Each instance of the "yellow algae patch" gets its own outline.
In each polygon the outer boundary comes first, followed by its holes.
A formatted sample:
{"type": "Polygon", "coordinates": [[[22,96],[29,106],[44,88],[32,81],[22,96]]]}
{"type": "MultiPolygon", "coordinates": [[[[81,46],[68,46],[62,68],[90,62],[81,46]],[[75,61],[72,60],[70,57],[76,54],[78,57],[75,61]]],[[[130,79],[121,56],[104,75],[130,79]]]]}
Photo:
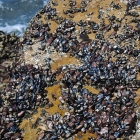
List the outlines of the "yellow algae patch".
{"type": "Polygon", "coordinates": [[[76,65],[80,64],[79,60],[74,57],[70,57],[70,54],[68,54],[65,56],[61,55],[57,61],[56,59],[55,63],[52,63],[51,66],[52,70],[56,70],[61,66],[71,64],[75,64],[76,65]]]}
{"type": "Polygon", "coordinates": [[[57,29],[58,25],[55,21],[50,21],[50,26],[51,32],[53,32],[57,29]]]}
{"type": "Polygon", "coordinates": [[[47,92],[48,90],[48,95],[47,96],[49,99],[54,105],[54,106],[48,109],[47,108],[47,112],[49,112],[51,114],[56,114],[54,113],[58,112],[62,115],[64,115],[64,111],[59,109],[58,106],[58,104],[61,104],[59,100],[60,95],[61,97],[61,92],[60,85],[58,84],[56,85],[55,85],[51,87],[46,88],[47,92]],[[52,97],[52,94],[56,94],[55,95],[57,99],[54,101],[52,97]]]}
{"type": "Polygon", "coordinates": [[[140,87],[136,92],[135,102],[139,107],[140,105],[140,87]]]}
{"type": "Polygon", "coordinates": [[[58,74],[60,75],[56,76],[56,80],[58,81],[63,77],[62,74],[58,74]]]}
{"type": "Polygon", "coordinates": [[[24,133],[23,134],[24,140],[36,140],[39,133],[40,134],[42,132],[44,131],[42,130],[47,130],[47,128],[45,124],[42,124],[42,123],[37,126],[38,127],[34,129],[33,127],[32,129],[32,126],[35,122],[37,119],[37,118],[41,118],[40,113],[41,115],[41,111],[42,109],[48,111],[46,112],[50,112],[45,108],[39,108],[37,109],[38,113],[37,114],[33,114],[29,119],[24,119],[21,123],[19,127],[20,129],[24,129],[24,133]],[[39,130],[41,131],[37,132],[39,128],[41,129],[39,130]]]}
{"type": "Polygon", "coordinates": [[[140,73],[138,73],[137,76],[137,80],[140,80],[140,73]]]}
{"type": "Polygon", "coordinates": [[[89,90],[89,92],[92,92],[94,94],[98,94],[99,92],[100,91],[90,86],[86,86],[88,85],[85,86],[83,87],[89,90]]]}
{"type": "Polygon", "coordinates": [[[23,120],[20,124],[19,128],[22,129],[24,129],[24,132],[22,136],[24,137],[24,140],[27,140],[36,139],[37,137],[36,129],[32,129],[32,125],[34,121],[35,123],[36,118],[40,116],[40,112],[36,113],[38,114],[33,115],[33,118],[25,119],[23,119],[23,120]]]}
{"type": "Polygon", "coordinates": [[[23,134],[24,140],[36,140],[36,139],[38,135],[36,132],[36,129],[32,129],[32,124],[33,124],[31,120],[32,119],[27,119],[29,120],[23,120],[20,126],[20,129],[23,129],[23,127],[25,131],[24,132],[24,136],[23,134]]]}

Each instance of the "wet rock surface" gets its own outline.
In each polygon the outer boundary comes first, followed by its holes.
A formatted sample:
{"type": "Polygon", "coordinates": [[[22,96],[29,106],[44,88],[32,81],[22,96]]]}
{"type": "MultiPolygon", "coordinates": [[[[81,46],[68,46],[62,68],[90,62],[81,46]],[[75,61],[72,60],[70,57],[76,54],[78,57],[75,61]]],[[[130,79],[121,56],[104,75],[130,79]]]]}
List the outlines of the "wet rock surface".
{"type": "Polygon", "coordinates": [[[57,1],[51,1],[36,14],[29,24],[29,26],[21,39],[13,35],[7,35],[0,31],[1,53],[2,60],[0,64],[1,77],[0,106],[0,135],[1,139],[33,139],[43,140],[72,139],[91,139],[104,140],[108,139],[113,140],[119,138],[130,138],[130,135],[137,133],[137,128],[139,125],[139,109],[136,103],[136,97],[138,104],[139,100],[137,93],[140,86],[140,82],[137,77],[140,71],[139,58],[139,43],[140,39],[139,30],[139,12],[137,12],[139,8],[135,1],[124,3],[111,2],[105,10],[102,4],[90,1],[61,1],[61,3],[57,1]],[[66,56],[75,57],[76,62],[72,64],[70,58],[66,59],[68,62],[61,64],[62,59],[66,56]],[[98,95],[85,88],[86,85],[99,90],[98,95]],[[116,10],[121,10],[120,17],[115,14],[116,10]],[[96,10],[90,11],[91,7],[99,5],[96,10]],[[25,54],[31,54],[30,59],[25,54]],[[25,135],[29,129],[28,137],[25,135]],[[55,58],[54,54],[60,54],[55,58]],[[60,4],[64,9],[60,9],[60,4]],[[81,15],[80,19],[77,15],[81,15]],[[30,135],[33,133],[34,137],[30,135]],[[54,68],[55,63],[57,66],[54,68]],[[94,16],[96,20],[93,20],[94,16]],[[13,51],[15,55],[12,55],[13,51]],[[57,64],[60,61],[60,65],[57,64]],[[88,135],[85,137],[81,136],[88,135]]]}

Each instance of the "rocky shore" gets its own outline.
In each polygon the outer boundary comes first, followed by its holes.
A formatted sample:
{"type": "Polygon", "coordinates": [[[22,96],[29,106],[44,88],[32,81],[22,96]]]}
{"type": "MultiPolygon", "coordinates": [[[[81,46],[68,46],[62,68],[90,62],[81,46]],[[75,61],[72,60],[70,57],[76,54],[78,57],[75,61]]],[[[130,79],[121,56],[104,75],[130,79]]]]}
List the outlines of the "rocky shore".
{"type": "Polygon", "coordinates": [[[80,140],[116,140],[126,140],[124,139],[136,140],[140,138],[140,133],[139,129],[140,123],[140,37],[140,8],[135,0],[128,1],[118,0],[114,1],[108,0],[51,0],[31,20],[23,36],[24,37],[16,37],[14,33],[10,34],[6,34],[0,30],[0,139],[5,140],[37,140],[80,140]]]}

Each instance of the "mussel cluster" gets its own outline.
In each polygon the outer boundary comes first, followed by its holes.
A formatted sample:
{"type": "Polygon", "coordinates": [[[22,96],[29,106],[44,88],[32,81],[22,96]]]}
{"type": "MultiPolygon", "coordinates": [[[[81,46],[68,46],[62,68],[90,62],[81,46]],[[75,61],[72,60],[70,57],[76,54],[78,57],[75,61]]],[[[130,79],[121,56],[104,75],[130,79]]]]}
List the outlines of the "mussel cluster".
{"type": "MultiPolygon", "coordinates": [[[[44,131],[42,138],[54,139],[58,139],[61,137],[66,139],[79,131],[85,132],[88,131],[92,133],[96,132],[98,136],[97,139],[115,139],[124,135],[126,136],[131,134],[134,127],[135,121],[135,117],[134,108],[137,106],[134,102],[134,97],[137,95],[131,90],[137,90],[140,86],[140,81],[135,79],[138,71],[138,63],[136,62],[134,66],[130,62],[130,58],[134,59],[138,61],[139,51],[135,42],[137,40],[139,40],[139,28],[135,29],[129,25],[122,26],[123,32],[122,34],[116,34],[120,26],[119,21],[114,15],[110,19],[110,27],[103,24],[101,28],[96,22],[91,22],[87,23],[83,21],[79,21],[77,25],[83,27],[83,28],[89,24],[96,27],[90,30],[96,33],[96,39],[91,41],[88,36],[84,30],[80,36],[82,40],[80,43],[77,38],[74,34],[76,24],[71,20],[64,19],[61,23],[57,29],[57,33],[54,39],[50,45],[54,47],[57,51],[65,53],[69,52],[83,63],[81,66],[70,69],[69,66],[61,69],[61,73],[63,73],[63,77],[61,80],[62,97],[60,97],[61,105],[66,104],[68,108],[68,114],[55,121],[53,119],[54,116],[52,114],[52,119],[48,118],[51,124],[51,126],[48,131],[44,131]],[[87,84],[102,89],[100,93],[97,96],[82,87],[87,84]],[[112,28],[114,31],[107,40],[105,38],[102,32],[99,33],[99,31],[107,31],[111,30],[112,28]],[[114,44],[108,40],[114,38],[115,38],[118,43],[114,44]],[[112,22],[118,21],[118,25],[112,22]],[[124,41],[124,45],[119,45],[124,41]],[[112,60],[114,56],[117,59],[112,60]]],[[[116,5],[116,10],[122,7],[120,7],[116,5]]],[[[67,14],[66,10],[64,14],[67,14]]],[[[46,125],[49,126],[48,122],[46,125]]]]}
{"type": "Polygon", "coordinates": [[[9,66],[9,68],[10,72],[6,75],[9,80],[9,81],[1,91],[0,96],[1,94],[0,111],[0,121],[1,131],[0,133],[1,139],[15,139],[22,136],[18,127],[23,118],[29,118],[33,113],[37,112],[37,108],[40,106],[41,107],[45,107],[50,108],[48,107],[54,106],[53,105],[46,96],[47,96],[47,91],[46,93],[45,88],[53,83],[55,76],[50,70],[42,70],[39,66],[35,65],[28,64],[26,65],[23,63],[13,63],[12,67],[9,66]]]}
{"type": "Polygon", "coordinates": [[[21,42],[20,41],[18,37],[13,33],[7,35],[2,31],[0,31],[0,59],[3,60],[1,59],[6,59],[15,57],[19,56],[19,52],[22,48],[21,42]]]}
{"type": "MultiPolygon", "coordinates": [[[[59,82],[62,93],[62,95],[59,99],[61,103],[59,106],[62,109],[64,105],[67,110],[64,116],[58,113],[47,116],[45,111],[43,114],[43,121],[48,128],[44,132],[39,135],[38,140],[46,139],[53,140],[62,138],[67,139],[71,137],[75,134],[80,131],[84,133],[89,132],[97,134],[97,140],[111,140],[134,133],[136,118],[134,110],[136,106],[134,102],[134,98],[136,95],[134,91],[140,87],[140,81],[135,79],[140,68],[139,50],[136,41],[140,41],[140,37],[139,33],[140,29],[139,24],[134,30],[133,26],[126,24],[121,27],[121,23],[123,19],[119,20],[113,14],[109,19],[110,24],[101,23],[99,24],[93,21],[88,21],[88,22],[81,20],[77,23],[71,20],[57,16],[56,8],[52,8],[46,5],[36,16],[37,19],[33,18],[23,37],[23,43],[17,41],[14,45],[15,37],[10,43],[6,43],[6,48],[8,45],[8,50],[13,46],[16,51],[23,45],[29,46],[36,42],[40,42],[43,44],[41,50],[45,50],[50,46],[60,53],[70,53],[70,55],[76,57],[82,64],[78,67],[69,65],[59,68],[59,73],[51,71],[51,67],[44,69],[36,65],[14,62],[12,66],[0,69],[4,75],[1,75],[3,81],[8,78],[9,81],[0,92],[0,135],[1,139],[16,139],[22,137],[18,127],[23,118],[28,118],[36,110],[38,106],[48,108],[54,105],[46,97],[47,93],[44,88],[51,86],[55,83],[55,75],[61,73],[62,77],[59,82]],[[44,24],[40,21],[41,15],[39,14],[46,14],[46,20],[52,20],[59,24],[54,34],[51,32],[49,23],[44,24]],[[97,95],[84,88],[85,85],[93,86],[100,89],[100,91],[97,95]],[[90,40],[85,26],[89,26],[91,32],[95,33],[95,40],[90,40]],[[76,25],[80,26],[81,30],[79,36],[76,35],[76,25]],[[113,31],[109,36],[105,37],[105,33],[112,29],[113,31]],[[117,32],[120,27],[122,31],[119,35],[117,32]],[[114,38],[115,43],[111,41],[114,38]],[[81,40],[79,41],[78,36],[81,40]]],[[[87,1],[82,0],[80,9],[75,9],[76,2],[69,0],[70,10],[64,11],[64,14],[72,14],[76,12],[86,12],[87,1]]],[[[10,41],[11,36],[8,36],[2,40],[3,32],[0,32],[0,41],[4,42],[5,40],[10,41]]],[[[136,17],[140,16],[133,12],[127,12],[124,16],[130,15],[136,17]]],[[[8,57],[8,54],[3,56],[3,42],[2,45],[0,43],[0,52],[2,52],[2,57],[8,57]]],[[[112,3],[113,8],[117,9],[121,8],[119,4],[112,3]]],[[[129,8],[129,3],[127,6],[127,11],[133,7],[134,3],[129,2],[133,6],[129,8]]],[[[99,7],[99,11],[102,15],[102,8],[99,7]]],[[[135,19],[135,23],[137,23],[138,19],[135,19]]],[[[38,123],[33,126],[36,128],[38,123]]],[[[101,14],[98,19],[101,19],[101,14]]],[[[42,120],[38,119],[37,122],[42,120]]]]}
{"type": "Polygon", "coordinates": [[[66,104],[68,105],[68,109],[64,116],[62,116],[58,113],[55,113],[55,114],[48,117],[44,117],[45,119],[44,121],[46,125],[49,129],[45,131],[44,130],[44,134],[42,138],[47,139],[57,139],[62,138],[66,139],[75,134],[79,131],[81,131],[84,133],[88,132],[95,133],[95,131],[98,136],[97,139],[108,139],[112,140],[117,138],[123,135],[128,135],[133,128],[134,127],[135,117],[134,109],[133,109],[135,93],[129,89],[126,89],[128,88],[121,86],[119,86],[114,89],[110,89],[102,88],[102,89],[98,95],[94,94],[90,92],[86,89],[84,88],[79,90],[75,88],[71,89],[70,87],[70,93],[64,92],[62,94],[62,98],[59,99],[63,103],[61,104],[66,104]]]}

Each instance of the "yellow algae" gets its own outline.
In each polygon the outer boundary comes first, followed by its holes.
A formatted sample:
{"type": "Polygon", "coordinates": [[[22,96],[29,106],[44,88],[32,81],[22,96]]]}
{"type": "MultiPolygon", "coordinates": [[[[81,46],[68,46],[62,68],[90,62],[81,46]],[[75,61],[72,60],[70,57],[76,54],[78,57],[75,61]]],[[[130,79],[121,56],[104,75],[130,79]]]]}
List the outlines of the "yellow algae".
{"type": "Polygon", "coordinates": [[[54,106],[48,109],[47,108],[47,112],[49,112],[51,114],[56,114],[54,113],[58,112],[62,115],[64,115],[64,110],[60,110],[58,107],[58,104],[60,104],[59,97],[61,96],[61,92],[60,85],[58,84],[56,85],[55,85],[51,87],[46,88],[46,89],[48,92],[48,96],[47,96],[49,99],[54,105],[54,106]],[[54,101],[52,97],[52,94],[56,94],[55,95],[57,99],[54,101]]]}
{"type": "Polygon", "coordinates": [[[89,90],[89,92],[92,92],[94,94],[98,94],[99,92],[100,91],[90,86],[87,85],[83,87],[89,90]]]}
{"type": "Polygon", "coordinates": [[[33,129],[32,126],[33,123],[32,122],[29,118],[28,120],[25,120],[21,123],[20,128],[21,129],[25,128],[24,129],[25,131],[24,132],[24,136],[23,134],[24,140],[36,140],[36,139],[38,135],[36,132],[36,129],[33,129]]]}
{"type": "Polygon", "coordinates": [[[140,80],[140,73],[138,73],[137,76],[137,80],[140,80]]]}
{"type": "Polygon", "coordinates": [[[62,74],[60,74],[56,76],[56,80],[58,81],[63,77],[62,74]]]}
{"type": "Polygon", "coordinates": [[[140,105],[140,88],[136,91],[136,95],[137,95],[135,98],[135,102],[139,107],[140,105]]]}
{"type": "Polygon", "coordinates": [[[57,29],[58,25],[55,21],[50,21],[50,26],[51,32],[53,32],[57,29]]]}

